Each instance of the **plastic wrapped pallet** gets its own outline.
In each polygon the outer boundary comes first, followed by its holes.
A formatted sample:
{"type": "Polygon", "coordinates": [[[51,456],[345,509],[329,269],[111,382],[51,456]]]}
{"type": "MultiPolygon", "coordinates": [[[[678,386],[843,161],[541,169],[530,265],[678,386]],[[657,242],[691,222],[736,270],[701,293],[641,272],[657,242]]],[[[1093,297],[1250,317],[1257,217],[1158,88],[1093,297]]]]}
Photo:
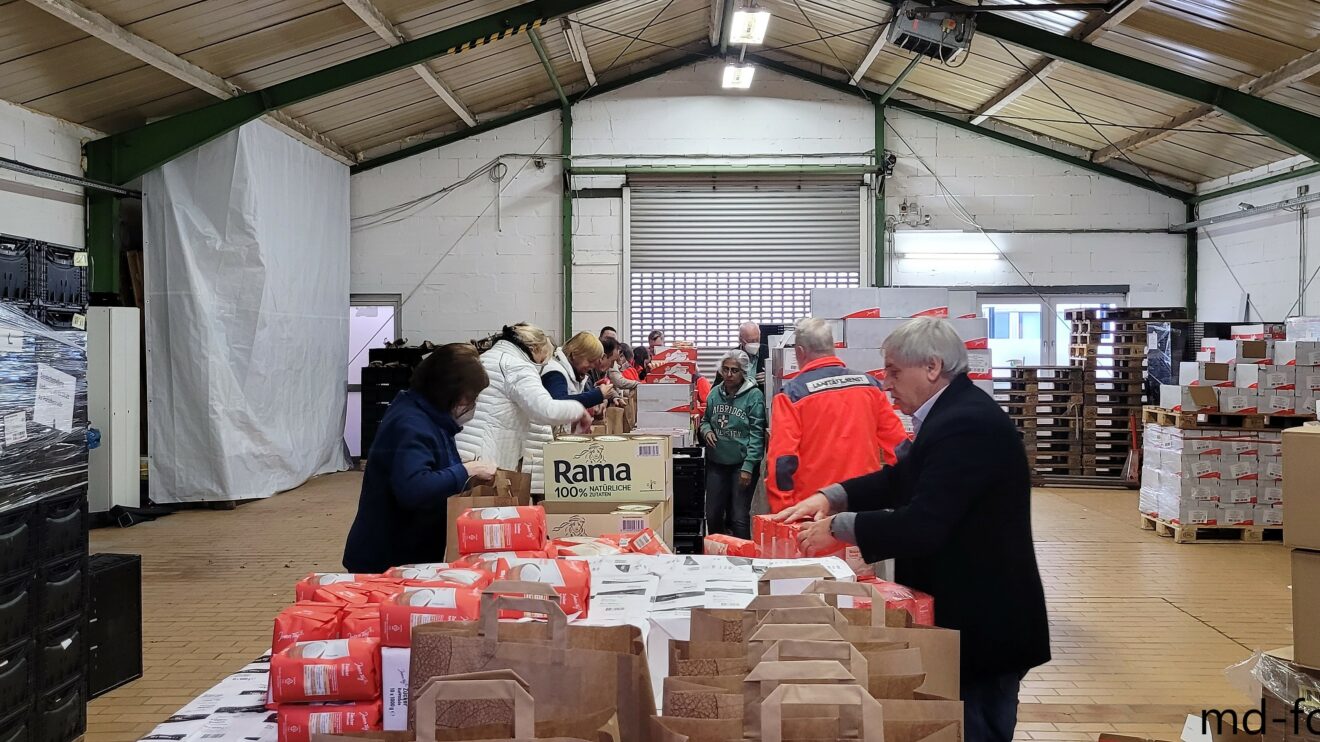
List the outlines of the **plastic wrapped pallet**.
{"type": "Polygon", "coordinates": [[[0,304],[0,431],[0,509],[47,497],[78,491],[87,487],[87,401],[85,332],[52,329],[27,316],[12,305],[0,304]]]}

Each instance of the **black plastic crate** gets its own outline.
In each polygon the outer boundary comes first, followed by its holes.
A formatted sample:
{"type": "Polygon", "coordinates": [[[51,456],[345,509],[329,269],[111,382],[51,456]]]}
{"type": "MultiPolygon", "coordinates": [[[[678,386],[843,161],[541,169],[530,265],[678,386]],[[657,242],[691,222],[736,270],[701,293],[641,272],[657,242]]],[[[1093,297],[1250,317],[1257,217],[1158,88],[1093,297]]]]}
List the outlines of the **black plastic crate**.
{"type": "Polygon", "coordinates": [[[425,355],[429,354],[432,350],[419,347],[392,347],[388,348],[372,348],[368,350],[368,363],[379,362],[383,364],[394,363],[411,368],[419,364],[425,355]]]}
{"type": "Polygon", "coordinates": [[[46,498],[38,503],[36,510],[35,523],[38,562],[43,562],[75,555],[86,555],[88,548],[88,504],[85,490],[81,489],[70,493],[46,498]]]}
{"type": "Polygon", "coordinates": [[[31,742],[35,732],[32,722],[32,708],[30,702],[27,707],[16,710],[8,715],[0,718],[0,742],[31,742]]]}
{"type": "Polygon", "coordinates": [[[7,646],[28,638],[32,631],[33,606],[35,598],[34,589],[34,575],[27,574],[0,583],[0,646],[7,646]]]}
{"type": "Polygon", "coordinates": [[[79,255],[86,256],[84,252],[73,248],[50,244],[42,244],[36,262],[34,293],[37,304],[44,308],[69,309],[84,312],[88,304],[87,267],[75,265],[79,255]]]}
{"type": "Polygon", "coordinates": [[[7,718],[15,713],[29,710],[33,701],[34,655],[34,646],[32,642],[24,641],[0,651],[0,718],[7,718]]]}
{"type": "Polygon", "coordinates": [[[21,238],[0,235],[0,301],[22,304],[28,304],[33,300],[32,283],[34,245],[31,241],[21,238]]]}
{"type": "Polygon", "coordinates": [[[45,564],[39,567],[33,588],[34,626],[52,625],[82,615],[87,602],[89,583],[87,572],[88,561],[86,557],[73,558],[45,564]]]}
{"type": "Polygon", "coordinates": [[[34,521],[36,510],[35,503],[6,509],[0,511],[0,579],[31,572],[36,562],[37,545],[36,532],[34,521]]]}
{"type": "Polygon", "coordinates": [[[71,742],[86,732],[86,693],[84,680],[80,678],[59,689],[38,696],[33,713],[34,725],[37,733],[32,739],[36,742],[71,742]]]}
{"type": "Polygon", "coordinates": [[[141,559],[139,555],[110,554],[95,554],[90,561],[91,596],[88,625],[90,699],[94,698],[141,677],[143,673],[142,646],[141,559]]]}
{"type": "Polygon", "coordinates": [[[37,632],[35,647],[36,689],[40,692],[51,691],[85,675],[88,663],[87,648],[87,627],[83,618],[79,617],[37,632]]]}
{"type": "Polygon", "coordinates": [[[698,535],[682,534],[675,534],[673,548],[676,554],[703,554],[703,537],[698,535]]]}
{"type": "Polygon", "coordinates": [[[32,313],[33,318],[40,322],[48,328],[56,330],[82,330],[77,325],[77,318],[86,310],[60,307],[46,307],[35,303],[32,313]]]}

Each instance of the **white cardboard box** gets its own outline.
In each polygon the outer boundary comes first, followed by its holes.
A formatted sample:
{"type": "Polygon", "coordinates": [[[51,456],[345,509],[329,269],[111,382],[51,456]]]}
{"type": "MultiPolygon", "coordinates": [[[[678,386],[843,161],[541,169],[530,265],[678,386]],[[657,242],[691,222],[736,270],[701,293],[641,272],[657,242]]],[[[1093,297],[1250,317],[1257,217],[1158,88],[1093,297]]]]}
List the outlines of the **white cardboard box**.
{"type": "Polygon", "coordinates": [[[968,319],[977,317],[979,313],[977,298],[977,292],[973,290],[966,290],[950,289],[948,293],[949,315],[950,319],[968,319]]]}
{"type": "Polygon", "coordinates": [[[689,412],[645,411],[638,409],[636,425],[640,428],[654,428],[675,429],[690,425],[691,416],[689,412]]]}
{"type": "Polygon", "coordinates": [[[885,318],[851,318],[844,321],[844,332],[843,337],[846,346],[856,348],[881,348],[887,337],[908,321],[907,319],[885,318]]]}
{"type": "Polygon", "coordinates": [[[1257,505],[1255,513],[1255,525],[1278,526],[1283,525],[1283,508],[1273,505],[1257,505]]]}
{"type": "Polygon", "coordinates": [[[1275,346],[1274,360],[1276,364],[1292,366],[1315,366],[1320,365],[1320,342],[1301,340],[1276,340],[1275,346]]]}
{"type": "Polygon", "coordinates": [[[1181,411],[1212,412],[1218,410],[1219,398],[1214,387],[1205,386],[1188,386],[1160,385],[1160,407],[1167,409],[1181,411]]]}
{"type": "Polygon", "coordinates": [[[1258,497],[1257,483],[1249,481],[1240,482],[1225,482],[1220,485],[1220,503],[1226,506],[1231,505],[1236,506],[1253,505],[1257,503],[1258,497]]]}
{"type": "Polygon", "coordinates": [[[1248,390],[1239,389],[1228,387],[1217,387],[1219,412],[1230,414],[1253,414],[1258,412],[1259,401],[1257,393],[1248,390]]]}
{"type": "Polygon", "coordinates": [[[1246,363],[1241,363],[1234,366],[1235,385],[1239,388],[1248,389],[1257,389],[1262,391],[1273,390],[1282,390],[1293,391],[1296,381],[1296,367],[1281,365],[1246,363]]]}
{"type": "Polygon", "coordinates": [[[408,727],[408,705],[410,660],[411,650],[407,648],[381,647],[382,701],[383,729],[387,731],[406,731],[408,727]]]}
{"type": "Polygon", "coordinates": [[[1283,503],[1283,491],[1281,483],[1276,482],[1261,482],[1258,487],[1258,493],[1257,498],[1258,504],[1267,505],[1274,505],[1283,503]]]}
{"type": "Polygon", "coordinates": [[[1244,525],[1255,525],[1256,507],[1252,505],[1232,506],[1221,505],[1219,515],[1219,524],[1231,526],[1244,525]]]}
{"type": "Polygon", "coordinates": [[[992,351],[988,349],[972,349],[967,351],[968,361],[968,375],[970,379],[992,381],[993,377],[992,370],[992,351]]]}
{"type": "Polygon", "coordinates": [[[1268,363],[1272,358],[1273,340],[1239,340],[1216,340],[1215,345],[1215,360],[1220,363],[1268,363]]]}
{"type": "Polygon", "coordinates": [[[1295,366],[1295,387],[1298,392],[1320,393],[1320,366],[1299,366],[1295,366]]]}
{"type": "Polygon", "coordinates": [[[1227,363],[1207,362],[1195,361],[1197,362],[1181,362],[1179,368],[1179,386],[1190,386],[1234,387],[1234,376],[1231,368],[1227,363]]]}
{"type": "Polygon", "coordinates": [[[904,317],[908,318],[924,316],[949,317],[949,292],[947,288],[933,287],[921,288],[880,288],[880,317],[904,317]]]}
{"type": "Polygon", "coordinates": [[[691,404],[692,396],[692,387],[680,384],[642,384],[637,387],[636,392],[638,411],[656,412],[665,411],[681,411],[677,408],[685,409],[691,404]]]}
{"type": "Polygon", "coordinates": [[[1292,390],[1265,390],[1258,393],[1258,411],[1263,414],[1291,415],[1296,414],[1297,397],[1292,390]]]}
{"type": "MultiPolygon", "coordinates": [[[[880,290],[872,287],[858,287],[856,288],[817,288],[811,290],[810,301],[810,310],[813,317],[824,319],[844,319],[865,317],[874,318],[881,316],[880,290]]],[[[836,335],[836,341],[843,339],[836,335]]]]}

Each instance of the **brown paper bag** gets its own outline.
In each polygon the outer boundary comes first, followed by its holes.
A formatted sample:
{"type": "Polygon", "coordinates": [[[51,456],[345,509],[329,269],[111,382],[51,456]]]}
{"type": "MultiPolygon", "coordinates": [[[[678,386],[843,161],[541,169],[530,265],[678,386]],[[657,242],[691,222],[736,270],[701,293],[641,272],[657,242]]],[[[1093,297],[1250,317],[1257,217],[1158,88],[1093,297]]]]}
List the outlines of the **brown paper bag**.
{"type": "Polygon", "coordinates": [[[626,432],[631,432],[637,428],[637,416],[638,410],[637,395],[634,393],[628,395],[624,409],[625,417],[625,424],[626,432]]]}
{"type": "Polygon", "coordinates": [[[709,675],[745,675],[748,670],[746,659],[742,657],[732,657],[730,658],[698,659],[680,659],[670,664],[669,677],[687,677],[709,675]]]}
{"type": "Polygon", "coordinates": [[[457,560],[459,556],[456,525],[458,517],[465,511],[471,508],[527,506],[532,504],[530,495],[531,483],[530,474],[499,469],[491,483],[475,486],[464,492],[447,499],[446,538],[445,560],[451,562],[457,560]]]}
{"type": "Polygon", "coordinates": [[[625,412],[624,408],[616,407],[607,408],[604,416],[605,430],[608,435],[620,435],[630,432],[626,425],[625,412]]]}
{"type": "Polygon", "coordinates": [[[932,697],[954,700],[959,699],[960,687],[960,634],[954,630],[929,627],[891,628],[849,626],[840,632],[850,643],[873,642],[904,644],[908,647],[920,650],[923,669],[926,677],[918,691],[932,697]]]}
{"type": "Polygon", "coordinates": [[[617,727],[616,740],[643,739],[646,719],[655,712],[655,701],[639,629],[635,627],[570,627],[557,603],[544,597],[522,598],[499,596],[491,594],[535,589],[536,583],[495,583],[483,596],[481,621],[422,625],[413,632],[410,686],[415,694],[427,678],[492,670],[513,670],[526,680],[537,705],[538,730],[543,735],[596,737],[599,730],[617,727]],[[547,623],[497,621],[498,612],[504,608],[547,617],[547,623]]]}
{"type": "Polygon", "coordinates": [[[778,641],[768,647],[761,657],[760,662],[779,662],[812,660],[834,661],[840,663],[856,679],[868,678],[870,674],[868,659],[855,646],[843,641],[817,641],[792,639],[778,641]]]}
{"type": "Polygon", "coordinates": [[[844,709],[852,710],[855,705],[860,726],[858,733],[861,742],[885,742],[883,711],[881,705],[867,694],[865,688],[855,685],[783,684],[775,688],[760,705],[761,741],[766,742],[783,742],[794,737],[786,735],[784,706],[794,706],[796,715],[823,719],[840,718],[846,722],[844,709]]]}
{"type": "Polygon", "coordinates": [[[831,606],[838,607],[838,596],[844,595],[869,599],[871,603],[871,609],[844,608],[839,610],[852,625],[861,626],[886,626],[901,628],[913,625],[911,615],[904,609],[888,609],[885,600],[875,586],[867,583],[845,582],[834,580],[818,580],[808,587],[804,594],[819,595],[831,606]]]}
{"type": "Polygon", "coordinates": [[[772,595],[773,582],[781,580],[800,580],[804,582],[803,587],[815,580],[834,580],[833,574],[817,563],[775,567],[767,569],[758,579],[758,595],[772,595]]]}
{"type": "Polygon", "coordinates": [[[879,699],[910,700],[914,698],[916,690],[924,684],[926,679],[924,663],[920,649],[904,649],[900,650],[881,652],[867,655],[868,665],[867,686],[872,696],[879,699]]]}
{"type": "MultiPolygon", "coordinates": [[[[745,733],[753,738],[765,730],[760,730],[761,714],[757,712],[774,690],[785,684],[804,684],[857,685],[858,679],[839,662],[826,660],[768,661],[764,659],[747,674],[742,686],[745,733]]],[[[842,718],[845,729],[856,725],[855,719],[846,718],[842,718]]],[[[796,712],[795,716],[804,715],[796,712]]]]}

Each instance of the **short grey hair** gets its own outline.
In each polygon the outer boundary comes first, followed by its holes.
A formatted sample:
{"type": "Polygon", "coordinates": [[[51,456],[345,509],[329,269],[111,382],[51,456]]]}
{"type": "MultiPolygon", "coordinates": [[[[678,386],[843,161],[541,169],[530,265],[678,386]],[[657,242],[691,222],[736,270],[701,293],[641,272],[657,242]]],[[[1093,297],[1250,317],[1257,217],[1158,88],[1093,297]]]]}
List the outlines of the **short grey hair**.
{"type": "Polygon", "coordinates": [[[921,366],[937,360],[942,363],[942,377],[949,378],[968,371],[968,356],[964,341],[948,321],[940,318],[923,317],[914,319],[902,325],[884,340],[883,345],[886,360],[900,367],[910,367],[921,366]]]}
{"type": "Polygon", "coordinates": [[[744,352],[740,350],[734,350],[725,353],[720,362],[720,369],[723,369],[724,362],[730,359],[734,360],[739,364],[743,371],[744,375],[749,374],[751,362],[749,356],[744,352]]]}
{"type": "Polygon", "coordinates": [[[834,353],[835,342],[830,324],[824,320],[812,317],[799,320],[795,326],[795,346],[802,348],[809,353],[825,355],[834,353]]]}

